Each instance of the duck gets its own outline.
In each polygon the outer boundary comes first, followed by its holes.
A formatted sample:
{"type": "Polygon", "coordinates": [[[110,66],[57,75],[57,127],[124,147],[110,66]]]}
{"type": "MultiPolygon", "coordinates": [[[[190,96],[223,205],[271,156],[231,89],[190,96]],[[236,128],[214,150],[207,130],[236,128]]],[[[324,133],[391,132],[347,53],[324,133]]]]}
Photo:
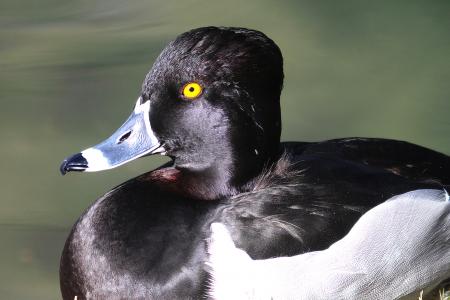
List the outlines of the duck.
{"type": "Polygon", "coordinates": [[[214,300],[289,299],[363,299],[367,300],[388,299],[419,299],[425,296],[430,297],[437,285],[450,277],[450,249],[449,245],[450,219],[450,204],[448,192],[444,190],[425,189],[412,191],[393,197],[369,210],[354,224],[349,233],[325,250],[309,252],[291,257],[279,257],[262,260],[254,260],[244,251],[236,247],[226,227],[220,223],[212,223],[208,249],[209,257],[207,263],[211,279],[208,289],[208,295],[214,300]]]}
{"type": "Polygon", "coordinates": [[[323,250],[346,235],[364,213],[394,196],[417,189],[448,189],[450,182],[450,157],[444,154],[415,144],[396,140],[352,137],[316,142],[280,142],[281,124],[280,98],[284,79],[282,54],[275,42],[260,31],[233,27],[202,27],[182,33],[165,47],[146,76],[131,115],[120,128],[104,141],[64,159],[60,167],[61,173],[102,171],[120,166],[132,160],[157,154],[169,157],[170,162],[119,185],[95,201],[76,221],[65,243],[60,262],[60,286],[63,299],[203,299],[208,295],[207,242],[213,222],[224,224],[236,246],[258,260],[323,250]]]}

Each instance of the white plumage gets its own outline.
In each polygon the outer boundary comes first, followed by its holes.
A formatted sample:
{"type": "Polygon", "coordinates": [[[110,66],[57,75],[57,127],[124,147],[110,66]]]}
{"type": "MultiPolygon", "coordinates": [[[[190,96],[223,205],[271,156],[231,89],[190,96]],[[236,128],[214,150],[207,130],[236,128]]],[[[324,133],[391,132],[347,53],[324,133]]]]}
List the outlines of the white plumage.
{"type": "Polygon", "coordinates": [[[327,250],[313,252],[291,257],[281,257],[264,260],[253,260],[243,251],[236,248],[226,228],[221,223],[215,223],[211,226],[212,234],[208,250],[210,255],[208,263],[211,277],[209,294],[215,299],[275,299],[396,299],[404,297],[417,300],[420,290],[432,288],[450,276],[450,204],[446,190],[418,190],[394,197],[372,209],[362,216],[346,236],[332,245],[327,250]]]}

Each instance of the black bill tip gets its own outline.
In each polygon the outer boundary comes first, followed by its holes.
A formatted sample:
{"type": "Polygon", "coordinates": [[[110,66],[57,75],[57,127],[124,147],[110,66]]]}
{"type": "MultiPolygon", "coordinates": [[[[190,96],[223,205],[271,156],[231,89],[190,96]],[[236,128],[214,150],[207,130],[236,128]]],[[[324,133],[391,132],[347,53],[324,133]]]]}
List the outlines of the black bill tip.
{"type": "Polygon", "coordinates": [[[68,172],[73,171],[81,172],[88,168],[88,164],[87,160],[83,157],[81,153],[78,153],[65,159],[62,163],[60,167],[60,171],[62,175],[64,175],[68,172]]]}

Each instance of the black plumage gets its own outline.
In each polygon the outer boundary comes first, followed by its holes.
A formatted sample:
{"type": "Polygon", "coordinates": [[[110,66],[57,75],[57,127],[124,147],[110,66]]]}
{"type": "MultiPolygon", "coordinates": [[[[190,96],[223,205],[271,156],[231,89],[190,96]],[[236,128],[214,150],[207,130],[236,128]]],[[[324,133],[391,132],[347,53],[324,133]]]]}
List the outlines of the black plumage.
{"type": "MultiPolygon", "coordinates": [[[[144,81],[139,102],[150,103],[149,120],[155,135],[172,162],[120,185],[95,202],[80,218],[74,226],[63,251],[60,274],[63,299],[85,298],[160,299],[197,299],[205,296],[207,281],[204,262],[206,258],[206,242],[211,222],[222,222],[228,227],[237,246],[246,250],[253,259],[292,255],[323,249],[344,236],[364,212],[394,195],[420,188],[448,188],[450,184],[450,157],[410,143],[380,139],[347,138],[316,143],[295,142],[281,143],[280,95],[283,79],[281,52],[274,42],[260,32],[246,29],[206,27],[192,30],[179,36],[165,48],[144,81]],[[186,82],[197,82],[204,88],[201,96],[194,100],[184,99],[179,91],[186,82]]],[[[67,159],[61,168],[65,172],[71,170],[71,160],[67,159]]]]}

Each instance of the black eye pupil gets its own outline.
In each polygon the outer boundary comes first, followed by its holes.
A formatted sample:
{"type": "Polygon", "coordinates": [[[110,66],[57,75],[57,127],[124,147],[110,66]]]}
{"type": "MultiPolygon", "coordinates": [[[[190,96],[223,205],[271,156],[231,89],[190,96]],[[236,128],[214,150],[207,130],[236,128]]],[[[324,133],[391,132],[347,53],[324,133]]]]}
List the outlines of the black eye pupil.
{"type": "Polygon", "coordinates": [[[189,90],[190,92],[194,92],[195,88],[194,87],[190,87],[189,90]]]}

